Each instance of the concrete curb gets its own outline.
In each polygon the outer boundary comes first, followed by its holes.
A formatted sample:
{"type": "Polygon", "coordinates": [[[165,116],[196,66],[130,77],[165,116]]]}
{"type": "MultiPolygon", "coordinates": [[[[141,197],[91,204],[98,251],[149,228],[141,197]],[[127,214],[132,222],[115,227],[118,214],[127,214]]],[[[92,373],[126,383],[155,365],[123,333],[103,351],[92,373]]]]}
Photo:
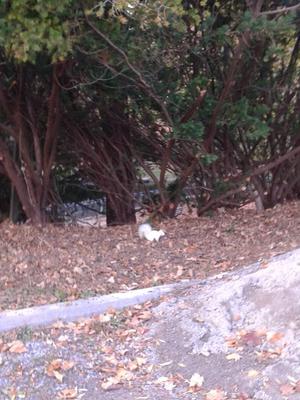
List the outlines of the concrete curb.
{"type": "MultiPolygon", "coordinates": [[[[59,320],[66,321],[73,321],[103,313],[111,308],[117,309],[121,309],[126,307],[143,303],[147,301],[157,299],[162,296],[168,294],[177,290],[186,289],[196,285],[202,286],[212,281],[238,279],[242,276],[247,275],[256,271],[260,268],[260,261],[243,267],[236,270],[223,273],[213,276],[203,280],[195,280],[166,285],[111,294],[87,299],[83,299],[70,302],[58,303],[15,310],[9,310],[0,313],[0,333],[14,329],[28,326],[33,327],[49,325],[59,320]]],[[[300,259],[300,248],[270,258],[269,263],[296,257],[300,259]]]]}
{"type": "Polygon", "coordinates": [[[87,299],[82,299],[74,301],[33,307],[15,310],[9,310],[0,313],[0,333],[14,329],[28,326],[33,327],[49,325],[59,320],[66,321],[74,321],[82,318],[86,318],[96,314],[101,314],[111,308],[120,309],[130,306],[143,303],[147,301],[157,299],[162,296],[177,290],[188,288],[194,285],[197,281],[191,281],[165,285],[143,289],[139,289],[127,292],[116,293],[87,299]]]}

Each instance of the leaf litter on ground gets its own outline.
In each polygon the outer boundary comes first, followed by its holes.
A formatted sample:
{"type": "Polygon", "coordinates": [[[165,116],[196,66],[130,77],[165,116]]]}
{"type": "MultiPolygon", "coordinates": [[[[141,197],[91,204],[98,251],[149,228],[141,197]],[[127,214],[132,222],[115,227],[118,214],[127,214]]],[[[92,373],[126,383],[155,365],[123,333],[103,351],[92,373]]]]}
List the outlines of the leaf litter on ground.
{"type": "Polygon", "coordinates": [[[211,216],[197,218],[191,215],[182,215],[177,219],[163,222],[161,226],[167,234],[159,243],[152,243],[138,238],[136,226],[130,226],[103,228],[49,225],[43,228],[26,225],[13,225],[6,221],[0,224],[0,310],[19,308],[82,298],[162,284],[177,282],[188,279],[200,279],[254,262],[260,261],[262,269],[268,267],[268,258],[300,246],[300,223],[299,202],[291,202],[257,214],[255,210],[247,207],[237,210],[217,211],[211,216]]]}
{"type": "MultiPolygon", "coordinates": [[[[175,282],[182,279],[201,278],[232,269],[246,263],[260,260],[262,269],[268,267],[267,258],[296,247],[300,244],[299,228],[298,203],[290,203],[258,215],[252,210],[240,210],[197,219],[187,216],[181,219],[164,223],[167,236],[157,244],[142,242],[137,237],[133,227],[126,227],[103,229],[49,226],[42,230],[26,225],[19,227],[4,223],[0,226],[0,283],[3,289],[0,293],[1,308],[13,308],[66,300],[163,283],[175,282]]],[[[11,399],[24,398],[31,399],[36,390],[41,398],[75,399],[84,398],[94,399],[91,386],[102,393],[102,398],[113,390],[131,390],[133,386],[151,385],[153,391],[158,390],[160,400],[167,399],[170,393],[182,387],[182,398],[199,394],[207,400],[223,400],[229,398],[222,388],[205,388],[205,379],[195,371],[193,375],[185,376],[183,363],[183,373],[159,376],[153,381],[153,372],[158,371],[158,366],[151,363],[147,356],[147,324],[152,318],[152,302],[144,304],[121,311],[110,310],[105,314],[77,322],[69,323],[58,322],[47,329],[30,331],[20,330],[5,334],[0,339],[0,361],[2,374],[0,378],[0,391],[11,399]]],[[[229,363],[238,362],[244,349],[249,348],[261,362],[280,357],[284,343],[284,332],[246,331],[237,332],[234,337],[224,338],[229,348],[229,363]]],[[[299,382],[291,381],[281,382],[278,390],[284,395],[299,392],[299,382]]],[[[245,372],[250,380],[259,375],[259,371],[250,368],[245,372]]],[[[239,399],[248,399],[247,394],[239,394],[239,399]]],[[[173,363],[170,359],[164,365],[173,363]]]]}

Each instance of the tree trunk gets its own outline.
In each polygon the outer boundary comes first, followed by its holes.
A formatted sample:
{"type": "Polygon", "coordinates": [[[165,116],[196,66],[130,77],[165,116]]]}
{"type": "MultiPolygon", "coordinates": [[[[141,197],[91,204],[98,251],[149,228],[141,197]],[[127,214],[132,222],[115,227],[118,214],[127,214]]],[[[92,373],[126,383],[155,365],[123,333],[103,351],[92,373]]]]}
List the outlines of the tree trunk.
{"type": "Polygon", "coordinates": [[[120,196],[116,193],[112,193],[114,194],[107,195],[106,210],[106,216],[107,226],[121,225],[130,224],[135,224],[136,220],[134,206],[134,202],[132,198],[128,198],[126,202],[126,195],[120,196]]]}
{"type": "Polygon", "coordinates": [[[0,85],[0,105],[5,112],[5,123],[0,122],[3,141],[0,136],[0,164],[3,168],[5,175],[9,178],[21,204],[26,217],[34,224],[42,224],[46,222],[47,216],[45,211],[51,187],[51,176],[55,155],[60,119],[60,90],[58,79],[64,69],[63,65],[53,65],[52,75],[44,77],[38,76],[28,68],[23,67],[16,70],[17,81],[15,91],[0,85]],[[50,93],[47,102],[43,102],[32,89],[34,79],[41,81],[42,77],[46,96],[48,89],[50,93]],[[11,150],[9,142],[13,137],[15,149],[11,150]],[[39,115],[47,115],[46,125],[39,115]]]}
{"type": "Polygon", "coordinates": [[[105,133],[104,142],[105,151],[113,169],[111,180],[107,178],[108,187],[104,188],[107,198],[107,209],[106,218],[108,226],[117,225],[132,224],[136,223],[134,203],[134,193],[135,173],[130,146],[130,132],[128,124],[126,122],[127,118],[124,111],[124,105],[119,102],[113,102],[105,112],[102,126],[105,133]]]}

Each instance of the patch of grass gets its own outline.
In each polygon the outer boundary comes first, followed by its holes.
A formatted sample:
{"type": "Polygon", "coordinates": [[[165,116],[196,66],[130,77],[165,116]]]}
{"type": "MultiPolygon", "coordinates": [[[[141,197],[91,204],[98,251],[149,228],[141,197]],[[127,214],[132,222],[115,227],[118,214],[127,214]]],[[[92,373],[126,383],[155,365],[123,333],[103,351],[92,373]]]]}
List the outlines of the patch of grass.
{"type": "Polygon", "coordinates": [[[112,328],[116,329],[121,327],[124,323],[126,320],[125,316],[120,313],[120,314],[113,316],[109,323],[110,324],[112,328]]]}
{"type": "Polygon", "coordinates": [[[33,334],[33,332],[31,328],[29,327],[23,327],[25,328],[21,328],[17,333],[17,339],[20,340],[25,343],[31,340],[32,340],[33,334]]]}
{"type": "Polygon", "coordinates": [[[152,283],[153,288],[154,287],[163,285],[165,283],[161,280],[153,280],[152,283]]]}
{"type": "Polygon", "coordinates": [[[96,296],[98,294],[95,291],[91,290],[87,290],[80,292],[79,298],[80,297],[82,299],[84,299],[96,296]]]}
{"type": "Polygon", "coordinates": [[[112,331],[119,329],[123,327],[125,322],[126,322],[126,317],[123,313],[118,313],[105,322],[98,321],[94,321],[92,326],[94,331],[98,334],[102,333],[106,333],[106,334],[112,331]]]}
{"type": "Polygon", "coordinates": [[[68,296],[68,294],[64,291],[58,288],[56,288],[53,293],[55,297],[56,297],[59,302],[62,302],[66,300],[68,296]]]}

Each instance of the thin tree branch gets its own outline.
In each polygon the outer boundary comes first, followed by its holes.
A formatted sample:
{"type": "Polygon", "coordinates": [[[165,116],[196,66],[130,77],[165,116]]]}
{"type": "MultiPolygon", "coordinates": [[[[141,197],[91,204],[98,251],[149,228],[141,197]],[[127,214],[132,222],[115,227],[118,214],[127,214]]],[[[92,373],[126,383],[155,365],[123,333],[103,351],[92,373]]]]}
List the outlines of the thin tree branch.
{"type": "Polygon", "coordinates": [[[267,11],[261,12],[259,14],[260,16],[264,15],[268,15],[281,14],[287,12],[294,11],[298,9],[300,9],[300,3],[298,4],[293,6],[287,7],[277,8],[279,9],[267,11]]]}
{"type": "Polygon", "coordinates": [[[86,21],[87,23],[97,35],[101,37],[110,47],[120,55],[121,55],[130,70],[137,76],[138,80],[141,84],[144,89],[150,96],[160,107],[170,127],[173,127],[173,121],[164,103],[154,91],[144,78],[141,73],[130,61],[126,53],[120,48],[116,45],[102,32],[89,20],[86,15],[86,21]]]}

